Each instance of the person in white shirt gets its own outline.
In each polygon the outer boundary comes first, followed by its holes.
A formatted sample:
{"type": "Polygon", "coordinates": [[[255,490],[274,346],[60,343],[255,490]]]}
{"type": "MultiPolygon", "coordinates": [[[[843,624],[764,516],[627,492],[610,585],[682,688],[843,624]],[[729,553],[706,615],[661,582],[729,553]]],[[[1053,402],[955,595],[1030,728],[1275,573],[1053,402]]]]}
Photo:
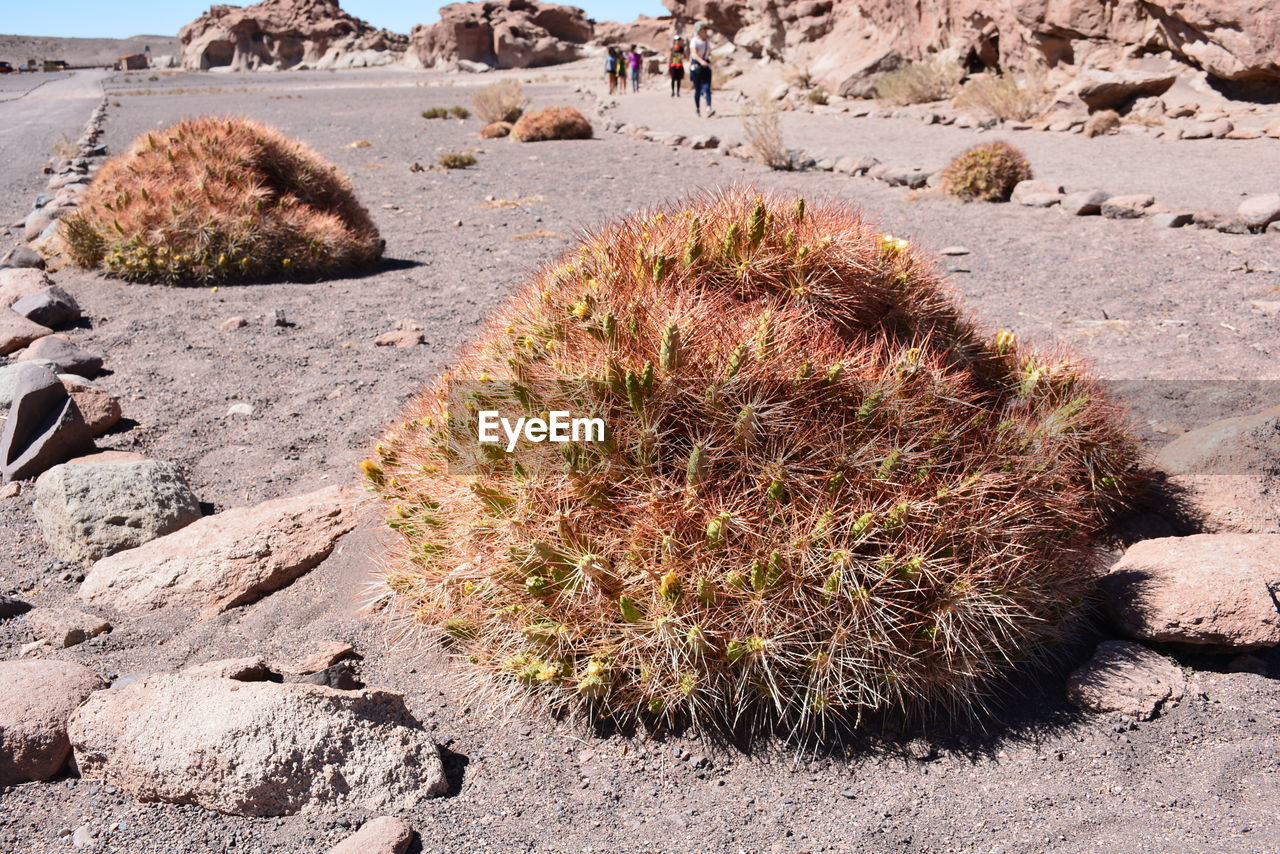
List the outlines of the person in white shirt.
{"type": "Polygon", "coordinates": [[[712,85],[711,48],[705,22],[700,22],[696,25],[694,36],[690,44],[690,81],[694,91],[695,111],[701,116],[701,104],[704,99],[708,110],[707,115],[712,116],[716,113],[712,107],[712,85]]]}

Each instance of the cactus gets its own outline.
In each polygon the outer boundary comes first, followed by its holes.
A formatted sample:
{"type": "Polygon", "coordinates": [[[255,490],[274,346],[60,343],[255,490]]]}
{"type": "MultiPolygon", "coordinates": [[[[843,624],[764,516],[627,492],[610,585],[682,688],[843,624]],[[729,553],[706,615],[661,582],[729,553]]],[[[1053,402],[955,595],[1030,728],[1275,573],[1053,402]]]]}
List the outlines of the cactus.
{"type": "Polygon", "coordinates": [[[661,723],[734,724],[801,737],[882,714],[924,718],[977,708],[1012,670],[1067,632],[1097,570],[1095,535],[1140,485],[1135,444],[1098,383],[1068,359],[1038,354],[1013,334],[980,332],[956,307],[928,261],[902,237],[888,237],[853,210],[739,189],[639,215],[601,229],[515,294],[454,368],[416,398],[364,467],[367,486],[383,497],[405,546],[386,579],[403,606],[499,685],[564,711],[661,723]],[[550,467],[533,443],[491,456],[467,452],[464,424],[469,414],[456,401],[516,384],[539,409],[600,413],[609,426],[607,443],[576,445],[569,467],[550,467]],[[668,258],[665,276],[651,275],[655,257],[668,258]],[[697,222],[698,251],[689,252],[690,222],[697,222]]]}
{"type": "Polygon", "coordinates": [[[953,159],[943,172],[942,185],[945,191],[964,200],[1007,201],[1017,183],[1032,178],[1032,170],[1024,154],[1018,149],[1002,140],[971,147],[953,159]]]}
{"type": "Polygon", "coordinates": [[[186,119],[165,130],[148,132],[135,140],[127,152],[108,161],[85,192],[79,211],[61,221],[59,235],[73,263],[86,268],[100,268],[109,275],[131,281],[182,284],[279,279],[307,279],[344,274],[374,265],[381,258],[383,243],[366,210],[357,201],[348,180],[311,149],[267,127],[242,119],[186,119]]]}

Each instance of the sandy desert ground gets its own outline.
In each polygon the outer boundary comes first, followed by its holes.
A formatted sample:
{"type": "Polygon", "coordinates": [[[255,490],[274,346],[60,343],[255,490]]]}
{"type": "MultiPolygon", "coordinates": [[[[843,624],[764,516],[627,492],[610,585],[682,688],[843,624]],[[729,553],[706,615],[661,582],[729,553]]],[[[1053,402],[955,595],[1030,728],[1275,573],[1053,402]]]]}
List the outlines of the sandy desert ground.
{"type": "MultiPolygon", "coordinates": [[[[380,430],[529,272],[567,248],[583,228],[685,193],[744,181],[859,204],[893,233],[931,250],[962,244],[970,254],[940,260],[951,285],[985,325],[1074,349],[1121,390],[1150,449],[1170,439],[1169,423],[1186,428],[1276,403],[1277,319],[1251,308],[1251,302],[1280,299],[1280,234],[1236,235],[1003,205],[967,204],[832,172],[778,173],[739,159],[601,132],[591,141],[526,144],[476,138],[479,120],[421,119],[424,108],[467,103],[478,76],[373,70],[255,75],[77,73],[0,104],[0,216],[20,220],[47,179],[39,172],[60,134],[72,138],[106,90],[106,144],[120,152],[136,134],[194,114],[250,115],[305,141],[348,173],[387,241],[387,263],[370,276],[318,283],[182,289],[134,285],[71,269],[56,275],[85,311],[74,341],[107,356],[101,384],[122,399],[126,421],[98,445],[178,462],[208,510],[223,510],[348,481],[380,430]],[[376,347],[372,340],[407,318],[423,327],[424,346],[376,347]],[[411,172],[409,166],[467,149],[479,162],[466,170],[411,172]],[[220,328],[233,315],[249,319],[241,329],[220,328]],[[243,402],[252,415],[227,413],[243,402]]],[[[155,614],[113,617],[114,631],[68,649],[40,653],[86,664],[109,681],[232,656],[298,657],[318,641],[347,641],[359,650],[361,682],[406,693],[411,710],[445,749],[451,791],[407,814],[421,851],[1114,852],[1280,852],[1280,652],[1266,653],[1267,674],[1232,672],[1223,659],[1177,654],[1192,675],[1186,698],[1148,723],[1082,714],[1063,701],[1061,677],[1091,651],[1084,642],[1037,686],[1009,698],[984,726],[953,733],[902,733],[808,754],[718,747],[688,733],[656,740],[593,732],[499,708],[462,690],[450,662],[360,607],[387,539],[374,507],[321,566],[280,592],[202,623],[155,614]]],[[[932,169],[980,139],[1009,138],[1025,147],[1039,175],[1072,188],[1151,193],[1169,205],[1233,210],[1242,195],[1272,190],[1280,155],[1278,140],[1198,142],[934,127],[912,120],[786,113],[787,142],[828,156],[863,155],[932,169]]],[[[263,820],[223,816],[197,807],[138,803],[112,786],[67,777],[0,789],[0,853],[71,850],[70,831],[87,823],[105,852],[296,852],[325,850],[367,816],[351,809],[263,820]]],[[[594,65],[520,74],[536,105],[576,104],[596,122],[627,121],[687,134],[739,135],[735,104],[706,121],[656,87],[596,116],[594,65]]],[[[73,604],[79,570],[52,558],[32,518],[30,490],[0,501],[0,588],[39,606],[73,604]]],[[[31,637],[21,620],[0,621],[0,658],[14,658],[31,637]]]]}

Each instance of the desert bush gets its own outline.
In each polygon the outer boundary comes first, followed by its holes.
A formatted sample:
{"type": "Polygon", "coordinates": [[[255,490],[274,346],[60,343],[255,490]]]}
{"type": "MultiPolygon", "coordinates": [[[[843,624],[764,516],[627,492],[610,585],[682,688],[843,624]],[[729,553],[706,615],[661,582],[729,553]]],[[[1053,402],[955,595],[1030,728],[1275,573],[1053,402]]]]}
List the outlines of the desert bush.
{"type": "Polygon", "coordinates": [[[445,118],[449,116],[449,109],[444,107],[433,107],[423,111],[422,110],[421,116],[426,119],[432,119],[445,118]]]}
{"type": "Polygon", "coordinates": [[[943,171],[942,186],[947,193],[966,200],[1007,201],[1018,182],[1032,178],[1032,170],[1023,153],[1015,147],[1002,141],[996,141],[975,146],[956,156],[943,171]]]}
{"type": "Polygon", "coordinates": [[[781,75],[784,82],[796,87],[803,89],[809,89],[814,86],[814,79],[812,74],[807,66],[800,66],[792,65],[784,67],[781,75]]]}
{"type": "Polygon", "coordinates": [[[510,135],[513,126],[512,123],[505,121],[495,121],[483,127],[479,133],[479,136],[484,139],[502,138],[510,135]]]}
{"type": "Polygon", "coordinates": [[[451,152],[441,155],[438,159],[439,165],[447,169],[464,169],[476,164],[477,160],[474,155],[464,152],[451,152]]]}
{"type": "Polygon", "coordinates": [[[242,119],[186,119],[165,130],[146,132],[134,140],[127,152],[105,163],[73,215],[62,220],[59,232],[73,262],[128,280],[183,284],[255,280],[267,278],[309,278],[348,272],[371,265],[381,257],[383,243],[365,208],[357,202],[348,179],[310,148],[258,123],[242,119]]]}
{"type": "Polygon", "coordinates": [[[529,103],[519,81],[508,78],[479,88],[472,94],[472,105],[475,112],[480,118],[490,124],[498,122],[514,123],[522,116],[529,103]]]}
{"type": "Polygon", "coordinates": [[[1115,133],[1121,125],[1120,116],[1115,110],[1103,110],[1090,116],[1083,126],[1082,135],[1089,138],[1115,133]]]}
{"type": "Polygon", "coordinates": [[[467,108],[459,105],[456,105],[449,108],[448,112],[450,116],[460,119],[465,119],[470,117],[471,113],[467,108]]]}
{"type": "Polygon", "coordinates": [[[792,163],[790,154],[784,145],[778,109],[776,103],[765,97],[756,97],[744,108],[741,118],[744,142],[755,160],[773,169],[781,170],[791,168],[792,163]]]}
{"type": "Polygon", "coordinates": [[[826,105],[829,100],[829,95],[824,87],[817,87],[806,92],[806,97],[809,102],[816,105],[826,105]]]}
{"type": "Polygon", "coordinates": [[[1026,121],[1040,114],[1044,109],[1051,95],[1041,76],[1029,75],[1020,80],[1010,75],[982,74],[969,78],[953,101],[957,108],[1010,121],[1026,121]]]}
{"type": "Polygon", "coordinates": [[[593,134],[593,129],[588,119],[576,108],[565,106],[554,106],[523,115],[513,126],[510,134],[513,139],[523,142],[551,140],[590,139],[593,134]]]}
{"type": "Polygon", "coordinates": [[[1042,354],[1004,331],[992,336],[978,331],[953,302],[930,262],[844,205],[807,208],[802,201],[739,188],[644,212],[595,231],[515,293],[451,370],[415,399],[361,467],[403,539],[385,577],[391,595],[513,698],[539,698],[558,711],[608,718],[804,736],[881,715],[927,718],[972,710],[1010,673],[1068,632],[1100,568],[1095,536],[1135,488],[1136,449],[1098,383],[1061,353],[1042,354]],[[563,410],[606,423],[604,441],[505,446],[477,443],[477,410],[495,410],[512,419],[563,410]]]}
{"type": "Polygon", "coordinates": [[[937,59],[927,62],[911,63],[893,71],[882,74],[877,78],[875,86],[876,98],[888,104],[900,106],[944,100],[954,96],[964,72],[957,66],[937,59]]]}
{"type": "Polygon", "coordinates": [[[61,134],[59,140],[54,142],[51,148],[51,152],[55,157],[71,159],[79,156],[80,152],[79,146],[66,138],[65,134],[61,134]]]}

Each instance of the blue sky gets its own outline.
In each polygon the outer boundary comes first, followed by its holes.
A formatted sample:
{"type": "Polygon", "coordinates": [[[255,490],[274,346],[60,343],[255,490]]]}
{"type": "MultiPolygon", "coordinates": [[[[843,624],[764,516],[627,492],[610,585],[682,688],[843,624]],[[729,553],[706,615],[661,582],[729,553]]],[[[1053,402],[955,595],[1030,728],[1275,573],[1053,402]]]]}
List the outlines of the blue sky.
{"type": "MultiPolygon", "coordinates": [[[[197,17],[211,5],[210,0],[69,0],[54,3],[25,0],[0,0],[0,33],[45,36],[119,38],[142,34],[175,35],[180,27],[197,17]]],[[[405,0],[342,0],[343,9],[377,26],[406,33],[417,23],[426,23],[438,19],[437,10],[444,2],[409,2],[405,0]]],[[[583,8],[595,19],[629,21],[639,14],[660,15],[666,13],[659,0],[565,0],[583,8]]],[[[235,2],[230,5],[250,5],[246,2],[235,2]]]]}

